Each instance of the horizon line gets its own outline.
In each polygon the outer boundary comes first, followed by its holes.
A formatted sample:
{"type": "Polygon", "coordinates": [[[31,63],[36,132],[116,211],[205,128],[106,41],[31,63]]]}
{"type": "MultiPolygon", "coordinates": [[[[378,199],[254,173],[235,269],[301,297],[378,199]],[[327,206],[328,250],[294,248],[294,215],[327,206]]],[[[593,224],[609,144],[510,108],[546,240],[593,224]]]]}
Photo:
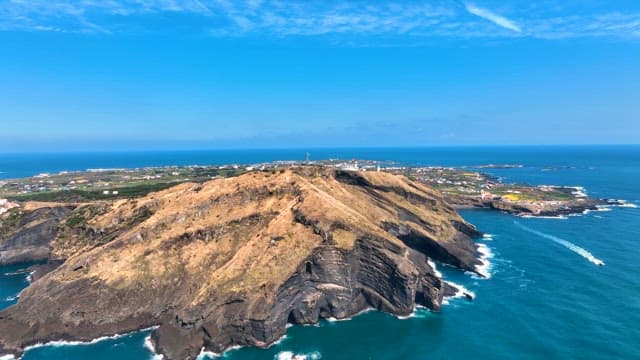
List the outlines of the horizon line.
{"type": "Polygon", "coordinates": [[[35,150],[13,151],[4,151],[0,150],[0,154],[4,155],[19,154],[63,154],[86,153],[137,153],[160,152],[195,152],[218,151],[259,151],[263,150],[272,151],[303,150],[326,150],[341,149],[345,150],[374,149],[421,149],[466,148],[507,148],[530,147],[548,148],[553,147],[619,147],[640,146],[640,143],[598,143],[576,144],[483,144],[429,145],[425,145],[359,146],[311,146],[305,147],[301,146],[281,147],[222,147],[200,148],[170,148],[162,149],[158,148],[140,149],[81,149],[59,150],[35,150]]]}

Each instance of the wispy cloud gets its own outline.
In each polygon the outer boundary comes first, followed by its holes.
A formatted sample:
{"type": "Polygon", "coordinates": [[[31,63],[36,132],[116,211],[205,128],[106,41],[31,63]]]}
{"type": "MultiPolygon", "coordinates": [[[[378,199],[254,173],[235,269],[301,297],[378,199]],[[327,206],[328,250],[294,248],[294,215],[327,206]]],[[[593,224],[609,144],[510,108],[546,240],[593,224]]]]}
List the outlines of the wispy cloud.
{"type": "Polygon", "coordinates": [[[503,16],[497,14],[487,9],[482,8],[478,7],[473,4],[468,3],[464,6],[468,12],[472,14],[485,19],[494,23],[499,26],[517,32],[522,32],[521,28],[513,21],[503,16]]]}
{"type": "Polygon", "coordinates": [[[359,41],[369,45],[385,42],[439,38],[462,38],[467,39],[507,37],[556,38],[587,37],[640,38],[640,7],[629,9],[617,9],[604,0],[592,0],[601,5],[593,7],[553,3],[543,0],[533,1],[526,7],[508,7],[509,2],[502,2],[502,7],[496,6],[497,0],[481,7],[471,3],[461,4],[458,0],[406,1],[400,2],[382,1],[378,2],[329,0],[180,0],[0,0],[0,31],[37,31],[114,34],[139,31],[152,32],[192,32],[222,37],[257,36],[278,38],[296,36],[330,37],[344,42],[359,41]],[[505,29],[497,32],[496,26],[505,29]]]}

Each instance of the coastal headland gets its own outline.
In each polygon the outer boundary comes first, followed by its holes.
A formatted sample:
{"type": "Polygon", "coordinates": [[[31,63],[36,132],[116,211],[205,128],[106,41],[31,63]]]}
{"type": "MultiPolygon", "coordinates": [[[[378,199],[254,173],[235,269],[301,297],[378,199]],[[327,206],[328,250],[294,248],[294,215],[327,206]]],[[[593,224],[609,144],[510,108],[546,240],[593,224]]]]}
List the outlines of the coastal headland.
{"type": "Polygon", "coordinates": [[[268,346],[284,335],[288,324],[313,324],[324,318],[347,318],[370,307],[400,316],[410,315],[418,305],[438,312],[444,299],[461,291],[445,281],[433,264],[437,262],[480,275],[480,250],[473,240],[482,234],[463,220],[436,190],[406,177],[385,172],[343,170],[317,166],[300,166],[271,171],[251,170],[241,175],[202,182],[186,182],[140,197],[58,204],[26,203],[10,211],[11,227],[2,240],[3,254],[37,247],[48,248],[44,266],[36,266],[32,284],[21,293],[18,303],[0,312],[0,353],[19,355],[30,345],[60,340],[88,341],[94,338],[153,327],[152,340],[157,351],[169,359],[193,359],[204,349],[218,353],[234,346],[268,346]],[[47,231],[37,230],[45,222],[47,231]]]}
{"type": "Polygon", "coordinates": [[[407,317],[419,305],[438,312],[444,298],[457,295],[473,297],[445,280],[435,267],[436,262],[482,276],[482,249],[472,240],[483,235],[459,216],[454,206],[489,208],[526,216],[553,216],[580,212],[615,203],[611,200],[589,199],[581,188],[508,184],[478,171],[439,167],[406,168],[372,161],[329,161],[317,163],[274,163],[246,166],[121,169],[39,175],[32,178],[3,181],[0,187],[4,210],[0,216],[0,264],[34,262],[32,284],[21,293],[18,303],[0,313],[0,353],[19,355],[30,345],[60,340],[87,341],[99,337],[153,327],[152,340],[157,350],[169,359],[194,359],[203,349],[219,353],[233,346],[268,346],[284,335],[288,324],[313,324],[324,318],[347,318],[369,308],[407,317]]]}

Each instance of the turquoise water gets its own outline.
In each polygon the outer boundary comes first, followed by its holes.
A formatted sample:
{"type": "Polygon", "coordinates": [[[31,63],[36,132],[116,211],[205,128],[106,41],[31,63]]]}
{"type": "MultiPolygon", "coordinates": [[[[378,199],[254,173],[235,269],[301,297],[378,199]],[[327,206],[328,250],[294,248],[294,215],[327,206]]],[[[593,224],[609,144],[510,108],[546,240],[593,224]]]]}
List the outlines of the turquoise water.
{"type": "MultiPolygon", "coordinates": [[[[439,314],[418,310],[414,317],[402,320],[382,313],[368,312],[348,321],[322,323],[318,326],[292,327],[280,343],[267,350],[244,348],[227,352],[223,357],[234,360],[287,358],[291,354],[307,355],[307,359],[497,359],[640,359],[640,208],[618,208],[609,211],[595,212],[562,220],[520,218],[496,212],[477,210],[462,211],[463,216],[493,238],[480,240],[493,251],[491,279],[477,279],[451,268],[439,267],[446,278],[464,286],[476,294],[475,300],[453,299],[439,314]],[[581,255],[578,246],[604,262],[606,266],[597,266],[581,255]]],[[[524,148],[395,149],[323,150],[343,158],[376,158],[425,165],[469,165],[491,163],[518,163],[526,166],[518,169],[493,169],[489,171],[508,180],[542,184],[582,185],[590,195],[628,200],[630,204],[640,205],[640,147],[564,147],[524,148]]],[[[53,359],[151,359],[152,353],[142,345],[147,333],[137,333],[88,345],[42,347],[28,351],[24,358],[28,360],[53,359]]],[[[15,274],[18,268],[0,268],[0,300],[15,296],[26,284],[26,274],[15,274]]],[[[72,161],[73,154],[64,154],[64,163],[52,164],[42,158],[39,166],[29,167],[21,165],[12,169],[0,154],[0,170],[11,174],[61,170],[72,161]]],[[[142,157],[120,163],[112,159],[114,167],[157,165],[144,162],[162,156],[145,153],[142,157]]],[[[197,164],[218,156],[211,152],[195,154],[183,152],[171,158],[191,163],[185,156],[195,156],[197,164]]],[[[247,163],[258,157],[294,155],[298,150],[257,154],[247,151],[247,163]]],[[[88,158],[75,162],[78,169],[95,167],[88,158]]],[[[0,303],[2,307],[10,306],[13,300],[0,303]]],[[[20,156],[38,158],[38,154],[20,156]]]]}

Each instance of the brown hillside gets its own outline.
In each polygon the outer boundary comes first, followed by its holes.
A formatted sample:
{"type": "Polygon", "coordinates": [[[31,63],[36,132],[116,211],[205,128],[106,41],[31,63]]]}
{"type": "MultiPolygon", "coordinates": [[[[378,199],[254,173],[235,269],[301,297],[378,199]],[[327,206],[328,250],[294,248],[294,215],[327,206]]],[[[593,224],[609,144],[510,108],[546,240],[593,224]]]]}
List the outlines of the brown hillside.
{"type": "Polygon", "coordinates": [[[401,315],[409,314],[417,303],[438,310],[447,287],[426,262],[429,258],[474,272],[477,250],[470,237],[478,234],[434,190],[403,177],[381,172],[351,172],[315,167],[304,167],[280,172],[253,172],[234,178],[214,180],[203,184],[182,184],[137,200],[123,200],[107,205],[80,207],[70,216],[53,245],[53,256],[66,261],[57,269],[36,281],[22,293],[19,303],[0,314],[0,352],[20,353],[28,344],[59,339],[87,340],[99,336],[158,326],[153,338],[159,350],[170,359],[193,359],[203,347],[217,352],[234,345],[266,345],[284,335],[286,323],[313,323],[324,317],[347,317],[367,307],[371,307],[401,315]]]}

